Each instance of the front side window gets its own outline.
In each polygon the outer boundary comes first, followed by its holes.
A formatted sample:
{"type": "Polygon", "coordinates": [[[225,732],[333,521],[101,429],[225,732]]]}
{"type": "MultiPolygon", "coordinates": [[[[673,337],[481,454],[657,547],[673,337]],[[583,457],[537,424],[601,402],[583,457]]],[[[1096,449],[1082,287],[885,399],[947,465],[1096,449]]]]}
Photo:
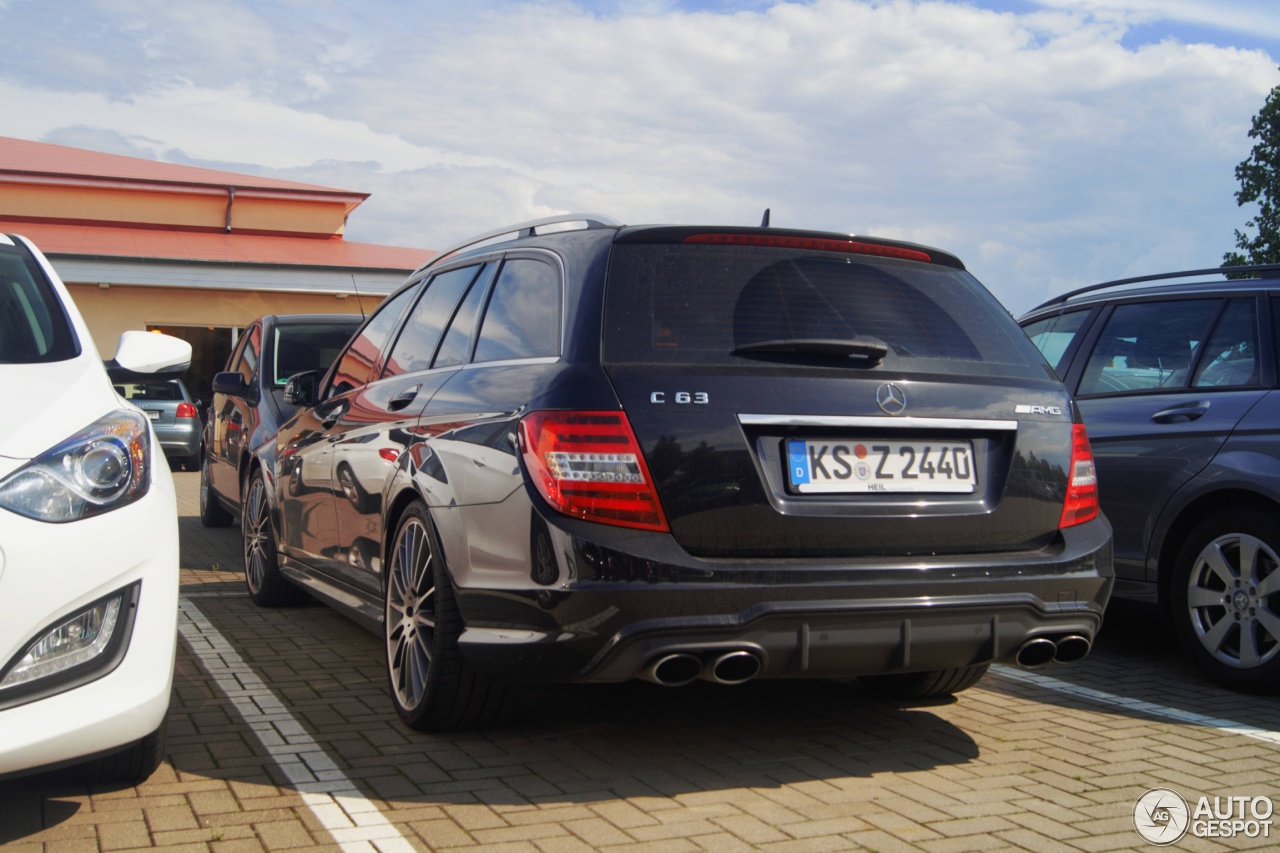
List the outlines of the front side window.
{"type": "Polygon", "coordinates": [[[261,345],[261,325],[254,325],[245,337],[245,341],[237,364],[236,369],[242,376],[246,386],[252,386],[258,370],[259,356],[261,345]]]}
{"type": "Polygon", "coordinates": [[[306,371],[325,371],[334,362],[342,348],[352,336],[354,326],[335,323],[315,323],[311,324],[281,325],[276,327],[273,357],[274,366],[272,382],[273,387],[283,388],[287,383],[289,377],[306,371]]]}
{"type": "Polygon", "coordinates": [[[18,247],[0,244],[0,363],[35,363],[59,361],[73,358],[79,354],[79,347],[56,292],[46,278],[33,257],[18,247]]]}
{"type": "Polygon", "coordinates": [[[1186,388],[1194,358],[1221,303],[1217,298],[1124,304],[1117,306],[1108,320],[1088,360],[1078,392],[1082,396],[1186,388]]]}
{"type": "Polygon", "coordinates": [[[560,295],[560,278],[556,268],[540,260],[518,258],[506,261],[495,284],[478,336],[473,361],[478,362],[554,356],[559,355],[561,302],[560,295]]]}
{"type": "Polygon", "coordinates": [[[1065,368],[1064,359],[1066,352],[1080,330],[1084,321],[1089,316],[1089,311],[1082,310],[1043,319],[1026,325],[1023,329],[1061,379],[1065,368]]]}
{"type": "Polygon", "coordinates": [[[484,271],[471,286],[454,316],[446,332],[432,366],[436,368],[465,364],[469,356],[476,318],[482,301],[494,274],[495,265],[488,265],[484,271]]]}
{"type": "Polygon", "coordinates": [[[382,351],[394,330],[404,309],[418,292],[418,287],[407,287],[385,301],[351,341],[341,356],[330,384],[329,396],[338,395],[369,383],[382,351]]]}

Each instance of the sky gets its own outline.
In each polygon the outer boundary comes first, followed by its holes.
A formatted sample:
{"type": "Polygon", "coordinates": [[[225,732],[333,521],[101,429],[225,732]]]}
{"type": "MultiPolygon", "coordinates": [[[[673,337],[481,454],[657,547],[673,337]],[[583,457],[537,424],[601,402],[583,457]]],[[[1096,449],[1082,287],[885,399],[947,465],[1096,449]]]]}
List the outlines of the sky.
{"type": "Polygon", "coordinates": [[[773,225],[910,240],[954,252],[1015,316],[1065,289],[1119,277],[1218,265],[1257,208],[1237,206],[1234,167],[1250,155],[1250,123],[1280,79],[1280,8],[1271,0],[468,0],[0,0],[0,135],[371,193],[349,219],[346,238],[434,250],[506,224],[567,212],[597,212],[627,223],[757,224],[768,207],[773,225]]]}

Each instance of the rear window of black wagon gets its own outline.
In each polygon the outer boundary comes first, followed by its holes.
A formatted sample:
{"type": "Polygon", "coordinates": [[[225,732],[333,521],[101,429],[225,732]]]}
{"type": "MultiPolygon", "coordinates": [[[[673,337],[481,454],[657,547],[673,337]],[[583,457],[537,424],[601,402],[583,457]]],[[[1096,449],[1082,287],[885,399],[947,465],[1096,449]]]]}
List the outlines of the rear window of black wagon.
{"type": "Polygon", "coordinates": [[[739,347],[771,340],[877,338],[889,347],[882,368],[898,373],[1046,378],[1043,360],[1007,312],[970,273],[950,267],[885,258],[775,247],[624,243],[613,246],[606,289],[604,358],[607,363],[643,363],[744,365],[744,356],[732,354],[739,347]]]}

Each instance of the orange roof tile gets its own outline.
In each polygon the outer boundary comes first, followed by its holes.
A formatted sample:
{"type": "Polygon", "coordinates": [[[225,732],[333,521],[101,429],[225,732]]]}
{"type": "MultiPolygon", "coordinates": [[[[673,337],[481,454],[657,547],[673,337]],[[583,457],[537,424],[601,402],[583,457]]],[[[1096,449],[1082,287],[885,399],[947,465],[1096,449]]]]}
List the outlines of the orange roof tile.
{"type": "Polygon", "coordinates": [[[415,269],[434,255],[435,251],[346,241],[336,237],[327,239],[102,226],[94,226],[0,220],[0,232],[20,234],[30,239],[47,255],[124,258],[139,260],[170,260],[396,270],[407,271],[415,269]]]}
{"type": "Polygon", "coordinates": [[[37,175],[64,178],[80,178],[97,181],[108,180],[263,189],[310,194],[319,193],[352,197],[356,204],[367,198],[368,194],[301,183],[188,166],[0,136],[0,176],[6,174],[37,175]]]}

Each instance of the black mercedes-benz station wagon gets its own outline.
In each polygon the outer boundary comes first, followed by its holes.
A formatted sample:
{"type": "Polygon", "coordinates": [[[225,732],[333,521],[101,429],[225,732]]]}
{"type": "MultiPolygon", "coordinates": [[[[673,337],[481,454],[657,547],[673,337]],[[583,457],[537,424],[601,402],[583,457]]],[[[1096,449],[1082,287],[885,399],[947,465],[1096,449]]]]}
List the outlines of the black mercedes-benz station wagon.
{"type": "Polygon", "coordinates": [[[247,585],[258,604],[284,604],[303,588],[384,636],[391,695],[403,721],[420,730],[486,725],[503,719],[519,683],[648,681],[677,686],[700,678],[729,685],[757,678],[859,678],[872,689],[916,697],[954,692],[974,684],[994,661],[1035,665],[1084,657],[1099,627],[1113,581],[1109,524],[1098,512],[1091,450],[1069,394],[1010,316],[952,254],[876,238],[757,227],[622,226],[595,215],[576,215],[493,231],[433,258],[371,316],[327,373],[295,376],[286,394],[304,407],[277,432],[276,469],[251,472],[243,518],[247,585]]]}

